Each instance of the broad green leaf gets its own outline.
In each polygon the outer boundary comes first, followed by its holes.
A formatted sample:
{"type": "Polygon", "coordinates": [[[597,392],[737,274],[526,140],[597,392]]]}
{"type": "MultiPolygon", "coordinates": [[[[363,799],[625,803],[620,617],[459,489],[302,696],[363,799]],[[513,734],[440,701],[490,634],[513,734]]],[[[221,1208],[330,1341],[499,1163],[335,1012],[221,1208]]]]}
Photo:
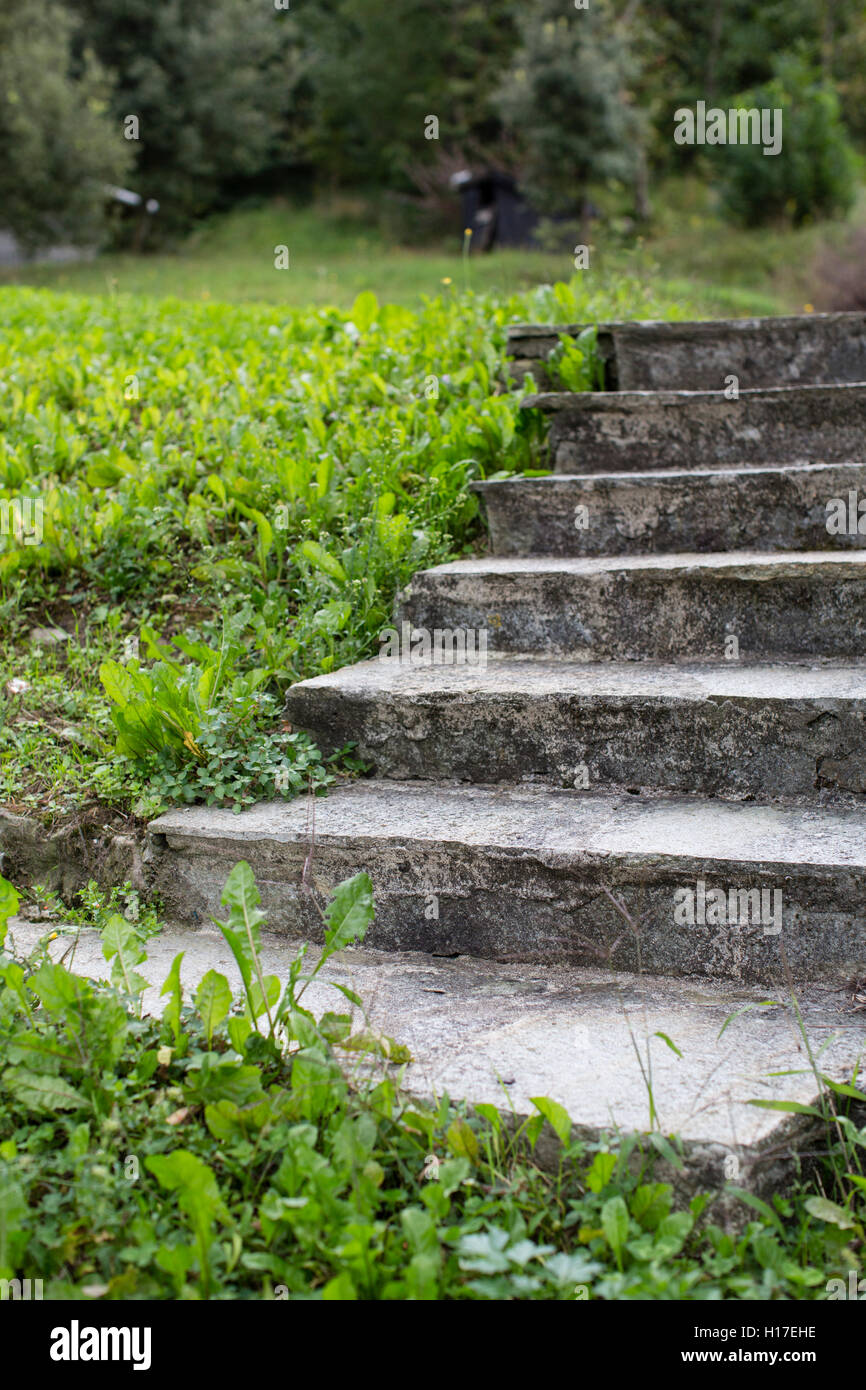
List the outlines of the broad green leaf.
{"type": "Polygon", "coordinates": [[[9,919],[17,913],[19,905],[19,896],[11,883],[0,875],[0,949],[2,949],[7,933],[9,919]]]}
{"type": "Polygon", "coordinates": [[[326,604],[323,608],[316,610],[313,616],[313,624],[316,631],[332,634],[340,631],[346,626],[352,611],[350,602],[335,599],[326,604]]]}
{"type": "Polygon", "coordinates": [[[99,677],[109,699],[122,708],[129,702],[132,686],[129,671],[116,662],[110,660],[101,664],[99,668],[99,677]]]}
{"type": "Polygon", "coordinates": [[[329,954],[342,949],[351,943],[362,941],[375,915],[372,884],[367,872],[361,872],[342,882],[335,888],[325,909],[326,929],[326,946],[329,954]]]}
{"type": "Polygon", "coordinates": [[[348,1014],[338,1014],[332,1011],[326,1011],[319,1021],[319,1030],[329,1043],[336,1044],[348,1038],[352,1027],[352,1016],[348,1014]]]}
{"type": "Polygon", "coordinates": [[[561,1105],[547,1097],[530,1097],[531,1101],[550,1124],[560,1140],[564,1145],[568,1142],[571,1132],[571,1119],[567,1112],[561,1105]]]}
{"type": "Polygon", "coordinates": [[[480,1155],[480,1149],[477,1137],[474,1132],[466,1121],[458,1117],[452,1121],[447,1130],[447,1139],[449,1150],[458,1157],[463,1157],[468,1159],[474,1164],[478,1162],[480,1155]]]}
{"type": "Polygon", "coordinates": [[[349,318],[362,333],[366,332],[376,320],[379,313],[379,304],[376,295],[370,289],[360,293],[356,298],[349,312],[349,318]]]}
{"type": "Polygon", "coordinates": [[[136,999],[148,985],[148,981],[136,971],[135,967],[147,959],[134,927],[119,914],[112,914],[102,931],[103,953],[106,960],[112,962],[112,979],[117,986],[136,999]]]}
{"type": "Polygon", "coordinates": [[[279,998],[281,986],[279,978],[275,975],[265,975],[261,983],[257,978],[251,982],[249,994],[249,1006],[254,1019],[258,1018],[269,1010],[274,1008],[279,998]]]}
{"type": "Polygon", "coordinates": [[[231,1016],[228,1021],[228,1032],[232,1047],[238,1054],[243,1055],[245,1043],[254,1030],[248,1017],[242,1016],[231,1016]]]}
{"type": "Polygon", "coordinates": [[[817,1219],[836,1226],[843,1230],[856,1229],[858,1223],[853,1219],[849,1212],[826,1198],[821,1196],[812,1196],[806,1200],[805,1205],[809,1213],[817,1219]]]}
{"type": "Polygon", "coordinates": [[[318,543],[311,540],[305,540],[299,547],[300,551],[313,566],[330,577],[342,583],[346,583],[348,578],[341,563],[318,543]]]}
{"type": "Polygon", "coordinates": [[[169,973],[164,982],[160,992],[161,996],[169,995],[169,999],[164,1008],[162,1017],[171,1029],[174,1040],[176,1045],[180,1035],[180,1017],[182,1002],[182,989],[180,977],[180,968],[185,952],[180,952],[174,957],[169,973]]]}
{"type": "Polygon", "coordinates": [[[322,1300],[327,1301],[357,1301],[358,1296],[350,1275],[344,1270],[325,1284],[322,1290],[322,1300]]]}
{"type": "Polygon", "coordinates": [[[494,1132],[498,1134],[501,1132],[502,1122],[502,1118],[500,1112],[494,1105],[487,1103],[476,1103],[473,1107],[474,1112],[489,1123],[494,1132]]]}
{"type": "Polygon", "coordinates": [[[622,1268],[622,1250],[628,1236],[629,1226],[629,1215],[624,1199],[618,1195],[608,1199],[602,1207],[601,1222],[605,1236],[613,1251],[619,1267],[622,1268]]]}
{"type": "Polygon", "coordinates": [[[587,1174],[586,1182],[590,1191],[600,1193],[609,1182],[616,1167],[617,1161],[616,1155],[608,1152],[597,1152],[587,1174]]]}
{"type": "Polygon", "coordinates": [[[31,1071],[27,1068],[10,1066],[6,1068],[0,1079],[11,1095],[30,1110],[39,1113],[50,1113],[57,1110],[72,1110],[84,1107],[85,1102],[82,1096],[70,1085],[60,1077],[31,1071]]]}
{"type": "Polygon", "coordinates": [[[215,1219],[227,1224],[231,1218],[222,1200],[214,1173],[200,1158],[183,1148],[166,1155],[149,1155],[145,1160],[145,1165],[164,1189],[177,1192],[181,1208],[193,1219],[193,1223],[199,1228],[215,1219]]]}
{"type": "Polygon", "coordinates": [[[210,1047],[214,1031],[227,1016],[231,1008],[232,994],[227,978],[211,968],[201,980],[195,998],[195,1005],[205,1027],[208,1045],[210,1047]]]}
{"type": "Polygon", "coordinates": [[[15,1278],[15,1269],[21,1251],[29,1240],[29,1233],[24,1228],[30,1214],[27,1201],[21,1186],[13,1177],[11,1171],[3,1165],[0,1169],[0,1278],[15,1278]]]}
{"type": "Polygon", "coordinates": [[[47,1012],[56,1018],[63,1018],[74,1024],[78,1011],[77,1006],[82,996],[90,988],[85,982],[75,976],[59,963],[46,960],[30,978],[30,986],[37,994],[47,1012]]]}

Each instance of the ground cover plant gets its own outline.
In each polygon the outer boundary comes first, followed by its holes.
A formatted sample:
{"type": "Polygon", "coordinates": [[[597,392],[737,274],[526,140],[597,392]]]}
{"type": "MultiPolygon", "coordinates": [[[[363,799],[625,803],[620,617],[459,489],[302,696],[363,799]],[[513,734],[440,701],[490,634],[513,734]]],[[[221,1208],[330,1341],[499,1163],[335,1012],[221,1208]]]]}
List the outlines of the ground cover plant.
{"type": "MultiPolygon", "coordinates": [[[[0,664],[0,799],[11,809],[56,820],[94,804],[146,818],[167,802],[200,800],[241,807],[263,797],[325,787],[352,757],[329,766],[306,737],[280,725],[281,696],[288,683],[374,654],[398,587],[414,572],[484,543],[472,479],[543,467],[538,421],[519,409],[523,383],[507,383],[503,371],[506,324],[526,318],[565,322],[631,313],[681,315],[691,310],[687,301],[659,301],[635,278],[616,276],[590,294],[578,278],[507,299],[445,290],[413,312],[362,292],[349,310],[210,305],[109,296],[90,300],[20,289],[0,291],[0,618],[5,636],[0,664]]],[[[583,363],[572,349],[564,361],[570,383],[578,385],[583,363]]],[[[584,385],[591,385],[591,343],[586,343],[584,385]]]]}
{"type": "Polygon", "coordinates": [[[50,932],[28,956],[17,952],[8,924],[19,903],[11,884],[0,883],[0,1279],[42,1280],[44,1297],[85,1300],[171,1299],[616,1300],[809,1299],[827,1297],[829,1274],[860,1277],[863,1247],[866,1131],[840,1113],[834,1122],[842,1137],[823,1180],[834,1197],[834,1163],[843,1202],[801,1192],[765,1203],[750,1197],[754,1218],[733,1233],[714,1223],[710,1193],[683,1202],[652,1172],[660,1152],[678,1162],[674,1138],[611,1136],[597,1143],[575,1142],[563,1107],[542,1096],[515,1134],[489,1104],[468,1115],[447,1100],[422,1104],[401,1085],[406,1049],[371,1030],[360,998],[341,985],[334,1009],[314,1014],[304,994],[329,956],[362,941],[375,912],[370,881],[363,872],[341,883],[321,907],[325,945],[320,953],[301,948],[285,981],[265,974],[259,956],[264,917],[249,865],[238,863],[225,883],[221,930],[237,964],[244,989],[236,999],[225,976],[211,969],[193,989],[185,985],[182,952],[161,987],[162,1016],[144,1013],[142,999],[149,977],[146,927],[98,903],[106,979],[90,981],[66,968],[81,923],[68,927],[68,949],[49,955],[50,932]],[[545,1169],[536,1162],[535,1147],[546,1129],[561,1141],[558,1160],[545,1169]],[[843,1157],[859,1170],[843,1182],[843,1157]]]}

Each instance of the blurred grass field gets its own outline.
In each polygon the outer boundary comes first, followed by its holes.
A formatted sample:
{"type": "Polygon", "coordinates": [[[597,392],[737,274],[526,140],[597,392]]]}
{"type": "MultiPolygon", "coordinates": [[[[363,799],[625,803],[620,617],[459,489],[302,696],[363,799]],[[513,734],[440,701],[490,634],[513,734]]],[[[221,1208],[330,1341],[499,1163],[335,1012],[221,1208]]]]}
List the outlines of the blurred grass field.
{"type": "MultiPolygon", "coordinates": [[[[229,302],[262,301],[300,307],[330,305],[346,309],[361,291],[373,290],[382,301],[418,308],[423,297],[471,290],[505,297],[524,292],[539,284],[569,279],[574,270],[570,251],[505,250],[463,258],[459,237],[451,244],[414,249],[390,242],[361,203],[299,208],[277,201],[260,208],[236,211],[205,224],[177,251],[143,255],[105,255],[89,261],[33,264],[0,269],[0,284],[21,284],[95,295],[125,293],[229,302]],[[289,269],[275,269],[275,247],[289,247],[289,269]]],[[[640,277],[658,295],[675,301],[686,297],[708,316],[801,312],[817,293],[816,259],[822,249],[840,243],[849,224],[820,223],[794,230],[742,230],[722,223],[702,187],[681,180],[659,191],[651,236],[626,243],[598,226],[591,251],[591,269],[640,277]]],[[[854,221],[866,217],[866,203],[862,200],[854,221]]]]}

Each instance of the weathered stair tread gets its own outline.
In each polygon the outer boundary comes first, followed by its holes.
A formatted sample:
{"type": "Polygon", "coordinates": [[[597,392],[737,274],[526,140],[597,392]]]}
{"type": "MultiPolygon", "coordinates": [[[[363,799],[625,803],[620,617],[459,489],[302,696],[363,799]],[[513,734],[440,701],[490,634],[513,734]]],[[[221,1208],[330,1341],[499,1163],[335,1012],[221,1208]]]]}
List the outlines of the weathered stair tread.
{"type": "Polygon", "coordinates": [[[866,550],[840,552],[746,552],[605,557],[483,557],[457,561],[415,574],[398,599],[397,618],[432,632],[457,628],[487,631],[488,650],[495,652],[536,652],[604,660],[654,659],[676,661],[731,658],[726,638],[737,637],[739,658],[755,663],[779,657],[862,657],[866,635],[866,550]]]}
{"type": "MultiPolygon", "coordinates": [[[[866,313],[852,312],[724,320],[601,322],[597,326],[596,344],[612,389],[658,389],[673,386],[704,390],[719,387],[730,372],[740,375],[741,385],[758,386],[782,383],[828,383],[866,380],[866,313]]],[[[544,361],[561,335],[576,336],[589,325],[516,325],[508,326],[508,353],[516,359],[511,372],[518,378],[526,369],[545,380],[544,361]]]]}
{"type": "Polygon", "coordinates": [[[485,667],[465,663],[419,664],[391,659],[373,660],[296,684],[288,690],[285,715],[330,750],[354,740],[360,754],[382,776],[394,778],[459,778],[470,782],[543,780],[556,786],[586,785],[603,789],[638,788],[732,796],[759,796],[762,800],[814,798],[821,787],[828,798],[844,794],[853,799],[866,795],[866,664],[667,665],[655,663],[587,663],[519,656],[492,656],[485,667]]]}
{"type": "MultiPolygon", "coordinates": [[[[414,952],[380,952],[364,947],[343,952],[328,963],[304,1000],[317,1013],[333,1007],[332,981],[350,987],[363,999],[372,1027],[408,1046],[413,1057],[403,1079],[409,1093],[493,1104],[525,1115],[532,1110],[531,1097],[545,1094],[565,1106],[577,1126],[598,1130],[644,1131],[648,1126],[648,1103],[631,1036],[651,1050],[655,1099],[663,1132],[678,1132],[689,1145],[723,1146],[740,1157],[735,1185],[765,1181],[796,1145],[797,1124],[788,1116],[748,1104],[751,1099],[812,1102],[816,1088],[789,1012],[782,1002],[773,1008],[757,1007],[733,1019],[719,1038],[725,1020],[748,1004],[760,1005],[766,996],[759,990],[716,980],[685,981],[546,965],[501,964],[464,957],[445,960],[414,952]],[[679,1059],[654,1033],[665,1032],[684,1054],[679,1059]]],[[[176,954],[183,951],[182,981],[193,992],[208,969],[220,970],[238,990],[241,982],[232,955],[216,931],[165,931],[148,942],[148,962],[142,973],[155,984],[144,996],[145,1011],[161,1012],[158,988],[176,954]]],[[[842,992],[811,985],[797,999],[814,1049],[827,1045],[821,1056],[821,1069],[839,1080],[849,1078],[862,1045],[862,1023],[842,992]]],[[[262,951],[263,969],[285,979],[299,942],[265,932],[262,951]]],[[[71,968],[103,979],[107,972],[97,932],[80,934],[71,968]]],[[[724,1153],[692,1154],[701,1170],[693,1176],[716,1187],[724,1181],[724,1153]]],[[[19,947],[35,946],[45,927],[13,919],[10,929],[19,947]]],[[[58,959],[69,943],[61,936],[49,948],[58,959]]]]}
{"type": "MultiPolygon", "coordinates": [[[[551,474],[546,477],[477,481],[470,487],[484,499],[490,530],[492,553],[499,555],[582,555],[613,556],[629,554],[755,550],[763,551],[852,549],[866,547],[866,530],[849,532],[849,494],[866,499],[866,462],[842,464],[812,464],[705,469],[660,469],[643,473],[551,474]],[[838,498],[846,507],[845,530],[838,534],[827,531],[827,503],[838,498]]],[[[855,501],[854,528],[859,519],[855,501]]]]}
{"type": "Polygon", "coordinates": [[[829,385],[784,386],[740,389],[738,398],[727,398],[722,387],[715,391],[545,392],[524,397],[523,407],[542,410],[552,416],[549,436],[550,458],[557,472],[643,471],[656,468],[795,463],[816,461],[849,462],[861,456],[866,425],[866,382],[829,385]]]}
{"type": "Polygon", "coordinates": [[[500,656],[491,655],[486,668],[466,663],[416,663],[395,658],[375,659],[301,681],[288,690],[293,702],[303,701],[312,709],[320,691],[348,697],[396,694],[414,698],[476,701],[476,697],[503,698],[557,695],[596,699],[634,696],[676,701],[690,698],[774,701],[824,701],[866,699],[866,659],[860,663],[849,662],[740,664],[732,662],[676,665],[656,663],[589,663],[519,654],[500,656]]]}
{"type": "Polygon", "coordinates": [[[322,799],[260,804],[237,815],[219,808],[184,808],[170,812],[149,826],[149,873],[171,920],[201,925],[220,913],[219,896],[233,863],[246,858],[256,875],[271,927],[294,935],[320,933],[320,920],[301,884],[305,869],[322,891],[363,868],[373,880],[378,915],[368,942],[378,948],[592,964],[604,959],[620,970],[636,968],[637,943],[605,891],[618,892],[635,917],[647,914],[639,936],[642,967],[656,973],[714,975],[775,983],[785,978],[777,936],[753,921],[736,926],[676,924],[673,894],[702,880],[725,891],[762,889],[782,894],[781,930],[790,969],[797,978],[849,979],[866,961],[866,812],[732,803],[692,797],[649,798],[527,787],[368,781],[339,788],[322,799]]]}
{"type": "Polygon", "coordinates": [[[866,381],[839,383],[782,385],[740,388],[737,398],[727,398],[723,385],[714,390],[675,389],[604,392],[572,391],[567,390],[533,393],[524,398],[521,403],[524,408],[539,409],[547,413],[563,412],[608,415],[628,414],[642,416],[651,408],[687,411],[696,406],[718,402],[732,410],[753,403],[763,402],[813,409],[816,404],[842,404],[866,399],[866,381]]]}
{"type": "MultiPolygon", "coordinates": [[[[320,845],[358,840],[367,844],[446,843],[541,853],[577,860],[585,856],[666,857],[688,868],[712,858],[744,864],[794,864],[866,868],[866,814],[856,810],[835,811],[703,801],[699,798],[644,799],[543,788],[396,783],[368,780],[351,783],[315,800],[315,841],[320,845]]],[[[171,810],[150,824],[149,834],[165,836],[171,845],[196,844],[206,853],[208,842],[307,844],[310,837],[310,805],[303,799],[260,803],[237,814],[224,807],[185,807],[171,810]]]]}
{"type": "Polygon", "coordinates": [[[693,553],[653,556],[589,557],[508,557],[486,556],[457,560],[417,573],[424,576],[521,575],[552,573],[582,575],[636,571],[663,571],[670,574],[686,571],[729,573],[748,578],[753,569],[756,577],[771,578],[776,574],[822,571],[839,578],[861,578],[866,572],[866,555],[817,551],[812,552],[776,553],[739,551],[735,552],[693,553]]]}

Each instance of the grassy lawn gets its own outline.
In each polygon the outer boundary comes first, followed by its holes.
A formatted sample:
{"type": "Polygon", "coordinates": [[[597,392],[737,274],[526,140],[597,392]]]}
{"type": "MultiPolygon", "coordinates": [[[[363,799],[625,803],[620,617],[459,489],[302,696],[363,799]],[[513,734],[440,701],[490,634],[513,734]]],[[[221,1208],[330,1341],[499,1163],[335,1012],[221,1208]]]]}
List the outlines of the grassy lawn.
{"type": "MultiPolygon", "coordinates": [[[[413,249],[388,243],[373,218],[354,207],[332,216],[315,209],[275,203],[255,211],[238,211],[203,226],[178,253],[142,256],[112,255],[90,262],[0,269],[0,283],[32,285],[89,294],[135,294],[230,302],[263,301],[299,307],[329,305],[347,309],[361,291],[373,290],[382,301],[418,308],[423,296],[460,295],[466,288],[508,299],[540,284],[568,280],[574,271],[570,252],[500,251],[463,260],[458,236],[449,247],[413,249]],[[274,268],[276,246],[289,247],[289,269],[274,268]]],[[[838,241],[845,231],[838,223],[820,224],[795,231],[741,230],[725,227],[711,208],[704,188],[681,181],[658,190],[653,233],[644,244],[626,247],[599,227],[591,256],[592,280],[599,271],[610,280],[620,275],[638,279],[670,299],[689,298],[698,313],[711,316],[800,311],[815,295],[815,258],[821,246],[838,241]]],[[[616,304],[619,314],[634,316],[633,306],[616,304]]]]}

